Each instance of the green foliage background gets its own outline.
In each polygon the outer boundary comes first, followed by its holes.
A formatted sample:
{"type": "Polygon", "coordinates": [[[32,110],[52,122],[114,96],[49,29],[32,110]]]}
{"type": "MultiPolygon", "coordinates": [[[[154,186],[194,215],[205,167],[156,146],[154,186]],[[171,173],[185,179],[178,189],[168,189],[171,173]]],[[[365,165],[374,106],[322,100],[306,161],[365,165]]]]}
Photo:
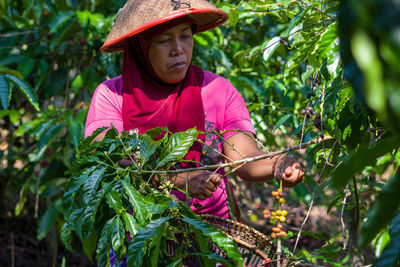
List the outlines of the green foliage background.
{"type": "MultiPolygon", "coordinates": [[[[304,183],[297,186],[291,195],[292,200],[309,205],[313,195],[317,204],[328,209],[341,209],[345,196],[347,200],[344,211],[349,239],[344,237],[340,227],[329,232],[328,245],[322,249],[310,251],[300,248],[294,256],[287,250],[287,255],[305,262],[352,266],[360,261],[366,264],[373,262],[378,266],[397,266],[400,255],[400,248],[398,227],[400,198],[399,155],[400,113],[400,3],[394,0],[357,0],[281,1],[254,0],[250,1],[211,1],[230,15],[229,22],[219,28],[195,36],[196,44],[193,62],[203,68],[228,78],[245,98],[259,138],[269,148],[278,149],[294,143],[311,140],[321,135],[334,137],[331,141],[305,149],[301,154],[307,173],[304,183]],[[310,106],[322,117],[323,128],[314,126],[314,118],[304,118],[300,111],[310,106]],[[375,252],[375,260],[368,253],[373,248],[375,252]]],[[[0,0],[0,122],[2,126],[0,145],[1,168],[0,172],[1,214],[11,217],[25,216],[37,218],[37,239],[42,240],[53,228],[59,233],[63,223],[61,199],[67,179],[65,173],[76,158],[75,151],[83,136],[85,120],[92,93],[101,81],[120,74],[121,54],[100,54],[99,49],[113,22],[114,16],[125,1],[77,0],[44,0],[24,1],[0,0]]],[[[331,212],[326,216],[340,216],[331,212]]]]}

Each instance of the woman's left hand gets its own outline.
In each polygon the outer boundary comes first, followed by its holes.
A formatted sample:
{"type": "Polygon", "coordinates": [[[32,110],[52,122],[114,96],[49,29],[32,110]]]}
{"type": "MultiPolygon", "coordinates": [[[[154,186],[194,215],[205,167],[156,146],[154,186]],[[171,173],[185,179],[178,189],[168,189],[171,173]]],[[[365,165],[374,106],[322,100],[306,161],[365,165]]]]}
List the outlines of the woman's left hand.
{"type": "Polygon", "coordinates": [[[275,177],[279,184],[282,179],[282,183],[284,187],[292,187],[296,185],[302,181],[302,178],[304,174],[304,172],[301,168],[300,164],[296,159],[291,156],[280,156],[277,160],[275,164],[275,170],[274,177],[275,177]]]}

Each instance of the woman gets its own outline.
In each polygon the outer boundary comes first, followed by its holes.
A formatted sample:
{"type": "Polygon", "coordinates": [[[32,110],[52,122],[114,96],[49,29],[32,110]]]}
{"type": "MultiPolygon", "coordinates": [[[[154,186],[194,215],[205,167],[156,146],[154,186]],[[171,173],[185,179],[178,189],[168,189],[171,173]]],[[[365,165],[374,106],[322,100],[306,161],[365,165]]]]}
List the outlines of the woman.
{"type": "MultiPolygon", "coordinates": [[[[141,134],[154,127],[167,127],[172,132],[182,131],[195,127],[200,131],[206,133],[199,136],[200,142],[195,143],[190,149],[185,159],[211,165],[224,160],[232,161],[263,155],[252,138],[255,135],[245,103],[236,89],[225,79],[191,64],[193,47],[193,34],[215,27],[225,22],[228,16],[204,0],[181,1],[167,0],[131,0],[126,3],[101,50],[107,52],[124,51],[122,75],[101,83],[94,94],[90,107],[84,135],[89,136],[95,129],[112,124],[120,131],[136,129],[141,134]]],[[[189,193],[194,199],[189,203],[196,213],[208,213],[227,218],[230,217],[228,198],[230,185],[222,169],[214,173],[207,171],[194,171],[180,174],[176,177],[171,177],[177,187],[185,189],[187,180],[189,193]]],[[[300,182],[303,174],[299,164],[292,158],[275,157],[252,162],[237,169],[236,173],[243,179],[248,181],[263,182],[274,178],[278,180],[282,179],[285,186],[293,186],[300,182]]],[[[174,192],[182,200],[186,199],[182,193],[174,192]]],[[[97,138],[104,138],[104,133],[97,138]]]]}

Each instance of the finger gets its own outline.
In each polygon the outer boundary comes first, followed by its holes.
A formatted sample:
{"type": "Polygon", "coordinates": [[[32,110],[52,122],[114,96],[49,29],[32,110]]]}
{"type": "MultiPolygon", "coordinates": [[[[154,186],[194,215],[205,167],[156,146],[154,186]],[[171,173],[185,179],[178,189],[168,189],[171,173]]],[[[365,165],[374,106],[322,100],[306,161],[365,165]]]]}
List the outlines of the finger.
{"type": "Polygon", "coordinates": [[[219,186],[220,185],[222,180],[220,175],[216,174],[215,174],[211,177],[210,182],[212,182],[215,186],[219,186]]]}
{"type": "Polygon", "coordinates": [[[213,192],[216,191],[217,187],[214,183],[210,182],[206,184],[205,187],[207,189],[213,192]]]}
{"type": "Polygon", "coordinates": [[[207,198],[208,198],[212,197],[213,193],[211,190],[205,189],[204,189],[201,194],[205,196],[207,198]]]}
{"type": "Polygon", "coordinates": [[[293,168],[292,167],[288,167],[286,168],[284,173],[286,177],[290,177],[293,173],[293,168]]]}

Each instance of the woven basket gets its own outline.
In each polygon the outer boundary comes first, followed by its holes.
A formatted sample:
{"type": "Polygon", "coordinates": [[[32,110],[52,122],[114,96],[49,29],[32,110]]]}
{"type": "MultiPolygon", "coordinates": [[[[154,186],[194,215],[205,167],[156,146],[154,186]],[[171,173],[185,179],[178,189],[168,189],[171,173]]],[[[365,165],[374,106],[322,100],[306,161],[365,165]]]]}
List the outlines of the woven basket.
{"type": "MultiPolygon", "coordinates": [[[[212,215],[206,214],[201,215],[202,220],[210,224],[219,229],[236,242],[240,251],[245,265],[250,266],[257,266],[261,265],[262,261],[268,258],[272,258],[275,253],[276,249],[275,245],[271,242],[270,238],[253,228],[246,225],[233,220],[227,219],[212,215]]],[[[216,251],[220,256],[225,257],[224,253],[221,248],[216,247],[216,251]]]]}
{"type": "MultiPolygon", "coordinates": [[[[203,214],[201,216],[203,221],[208,223],[219,229],[223,232],[230,238],[235,241],[243,259],[244,266],[262,266],[262,261],[268,258],[272,258],[275,253],[276,249],[275,245],[271,242],[270,238],[251,227],[233,220],[223,218],[213,215],[203,214]]],[[[195,255],[190,255],[182,260],[183,266],[200,266],[195,255]]],[[[228,258],[223,250],[210,240],[209,242],[210,248],[213,252],[224,258],[228,258]]],[[[167,254],[172,257],[178,248],[178,244],[172,241],[167,241],[167,254]]],[[[190,254],[201,250],[194,241],[192,244],[190,254]]],[[[178,240],[182,238],[182,234],[174,233],[178,240]]]]}

